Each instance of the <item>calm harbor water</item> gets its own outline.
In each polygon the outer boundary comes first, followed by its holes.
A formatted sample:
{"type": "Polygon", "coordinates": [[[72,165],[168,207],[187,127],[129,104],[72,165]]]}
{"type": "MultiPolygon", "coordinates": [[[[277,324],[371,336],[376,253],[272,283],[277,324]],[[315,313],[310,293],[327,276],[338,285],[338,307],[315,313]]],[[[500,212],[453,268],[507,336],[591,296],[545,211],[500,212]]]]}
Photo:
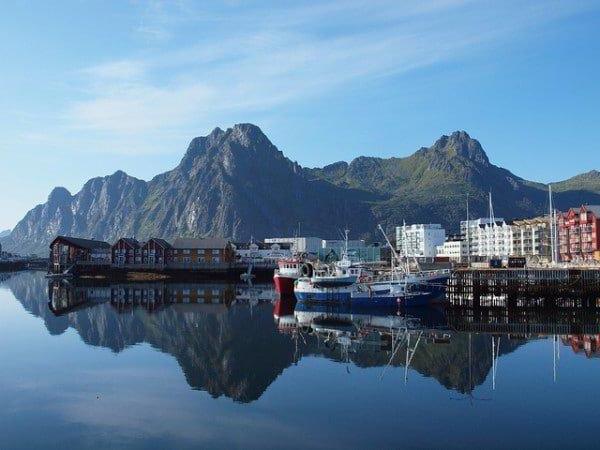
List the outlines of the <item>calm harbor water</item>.
{"type": "Polygon", "coordinates": [[[598,408],[595,388],[600,378],[600,360],[594,343],[600,334],[600,319],[595,312],[567,311],[548,313],[533,312],[516,314],[422,309],[408,312],[380,311],[376,314],[351,311],[322,312],[294,306],[293,300],[269,301],[273,294],[270,286],[243,287],[214,284],[89,284],[80,286],[47,282],[42,273],[0,274],[0,448],[424,448],[541,448],[588,448],[596,445],[598,408]]]}

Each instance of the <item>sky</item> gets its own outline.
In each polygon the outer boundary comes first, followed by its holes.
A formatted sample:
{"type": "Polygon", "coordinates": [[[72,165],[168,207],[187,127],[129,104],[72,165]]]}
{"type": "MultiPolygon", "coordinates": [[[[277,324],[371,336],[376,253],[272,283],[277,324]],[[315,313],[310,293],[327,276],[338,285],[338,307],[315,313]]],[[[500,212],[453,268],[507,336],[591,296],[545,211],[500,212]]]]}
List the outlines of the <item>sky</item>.
{"type": "Polygon", "coordinates": [[[492,162],[524,178],[545,182],[558,181],[600,167],[600,142],[597,136],[600,112],[600,1],[523,1],[418,0],[276,1],[77,1],[2,2],[0,9],[0,175],[0,230],[12,228],[32,206],[44,202],[53,187],[62,185],[75,194],[89,178],[111,174],[120,169],[146,180],[177,165],[192,138],[242,122],[255,123],[291,159],[309,168],[364,155],[385,157],[406,156],[455,130],[464,130],[480,141],[492,162]]]}

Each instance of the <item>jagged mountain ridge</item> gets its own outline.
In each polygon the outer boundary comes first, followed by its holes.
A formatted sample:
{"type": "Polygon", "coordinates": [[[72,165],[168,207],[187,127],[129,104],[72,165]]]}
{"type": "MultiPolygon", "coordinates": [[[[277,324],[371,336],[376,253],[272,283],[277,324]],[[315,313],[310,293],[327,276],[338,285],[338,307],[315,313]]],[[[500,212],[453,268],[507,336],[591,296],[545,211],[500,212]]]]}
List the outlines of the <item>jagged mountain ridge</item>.
{"type": "MultiPolygon", "coordinates": [[[[147,182],[118,171],[112,175],[90,179],[75,196],[63,188],[54,188],[47,202],[30,210],[9,235],[0,240],[6,249],[27,253],[45,253],[49,242],[57,233],[114,241],[121,236],[135,236],[139,238],[216,235],[242,240],[277,235],[289,235],[301,224],[302,234],[337,238],[340,229],[350,227],[354,236],[373,237],[377,222],[389,228],[401,222],[438,222],[454,231],[465,214],[466,194],[470,196],[472,215],[485,214],[487,207],[487,193],[492,190],[496,215],[511,218],[543,213],[547,207],[547,186],[525,180],[504,169],[491,164],[480,143],[462,130],[443,136],[430,147],[424,147],[408,157],[394,158],[359,157],[349,163],[340,162],[316,169],[304,168],[284,156],[256,125],[239,124],[226,130],[216,128],[209,135],[193,139],[179,165],[147,182]]],[[[561,208],[586,203],[600,203],[600,173],[593,171],[556,184],[556,204],[561,208]]]]}
{"type": "MultiPolygon", "coordinates": [[[[457,131],[448,136],[444,135],[428,148],[423,147],[413,154],[403,158],[358,157],[350,163],[338,162],[320,169],[307,169],[311,175],[337,185],[381,194],[385,198],[373,205],[372,210],[378,222],[387,224],[388,228],[403,222],[440,222],[448,229],[456,231],[459,221],[465,218],[467,193],[469,197],[472,216],[487,215],[488,193],[492,191],[495,215],[509,219],[545,213],[548,207],[547,185],[526,180],[503,168],[493,165],[479,142],[471,137],[464,131],[457,131]]],[[[563,209],[585,203],[600,202],[600,178],[596,170],[558,183],[553,183],[555,190],[555,205],[563,209]]]]}

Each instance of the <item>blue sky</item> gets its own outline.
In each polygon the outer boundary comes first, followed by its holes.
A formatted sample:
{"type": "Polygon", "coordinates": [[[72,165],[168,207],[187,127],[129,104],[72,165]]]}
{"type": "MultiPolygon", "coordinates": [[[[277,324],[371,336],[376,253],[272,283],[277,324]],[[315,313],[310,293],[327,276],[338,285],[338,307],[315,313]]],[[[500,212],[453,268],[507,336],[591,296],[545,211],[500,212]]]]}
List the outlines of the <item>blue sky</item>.
{"type": "Polygon", "coordinates": [[[249,1],[197,2],[183,1],[161,2],[124,1],[2,2],[0,18],[0,132],[1,176],[0,229],[13,227],[29,208],[44,201],[52,188],[60,184],[75,193],[87,179],[121,169],[145,180],[176,165],[192,137],[241,122],[256,123],[287,156],[305,166],[317,166],[362,155],[404,156],[459,128],[481,141],[492,162],[528,179],[548,182],[600,167],[597,132],[600,121],[600,1],[476,1],[450,0],[270,2],[249,1]]]}

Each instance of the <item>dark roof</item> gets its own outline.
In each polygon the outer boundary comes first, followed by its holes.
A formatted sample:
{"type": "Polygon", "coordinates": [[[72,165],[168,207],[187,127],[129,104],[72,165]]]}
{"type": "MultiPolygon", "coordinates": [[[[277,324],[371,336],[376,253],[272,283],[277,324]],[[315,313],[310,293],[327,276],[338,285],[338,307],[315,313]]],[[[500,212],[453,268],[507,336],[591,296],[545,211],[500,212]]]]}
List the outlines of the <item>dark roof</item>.
{"type": "Polygon", "coordinates": [[[140,247],[140,242],[138,241],[134,238],[120,238],[114,245],[118,244],[121,240],[122,241],[126,243],[135,248],[138,247],[140,247]]]}
{"type": "Polygon", "coordinates": [[[111,247],[110,244],[104,241],[80,238],[65,236],[58,236],[51,242],[50,247],[56,240],[61,240],[66,242],[74,246],[86,249],[101,248],[105,248],[109,249],[111,247]]]}
{"type": "Polygon", "coordinates": [[[173,242],[172,247],[176,249],[220,249],[224,248],[228,245],[229,241],[226,239],[215,237],[208,237],[203,239],[187,238],[178,238],[173,242]]]}
{"type": "Polygon", "coordinates": [[[172,246],[169,242],[164,239],[158,238],[150,238],[146,243],[146,244],[150,242],[151,241],[153,241],[162,246],[165,248],[172,248],[172,246]]]}

